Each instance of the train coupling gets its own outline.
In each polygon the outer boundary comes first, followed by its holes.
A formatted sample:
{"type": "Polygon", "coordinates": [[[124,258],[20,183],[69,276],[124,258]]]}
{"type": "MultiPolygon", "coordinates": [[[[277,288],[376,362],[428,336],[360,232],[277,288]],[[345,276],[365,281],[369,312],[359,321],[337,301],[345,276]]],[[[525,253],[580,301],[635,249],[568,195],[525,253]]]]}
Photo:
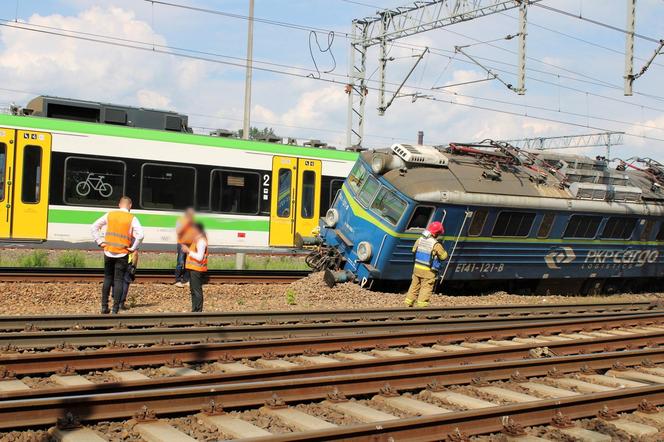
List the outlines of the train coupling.
{"type": "Polygon", "coordinates": [[[337,283],[354,282],[355,276],[352,272],[344,270],[332,271],[334,270],[326,269],[323,278],[327,286],[331,288],[335,286],[337,283]]]}

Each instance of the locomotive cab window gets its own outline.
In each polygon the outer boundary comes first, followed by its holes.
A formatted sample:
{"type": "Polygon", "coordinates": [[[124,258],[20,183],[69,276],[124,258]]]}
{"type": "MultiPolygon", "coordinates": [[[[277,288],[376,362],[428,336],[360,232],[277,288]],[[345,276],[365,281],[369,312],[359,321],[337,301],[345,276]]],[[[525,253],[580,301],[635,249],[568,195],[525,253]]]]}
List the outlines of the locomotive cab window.
{"type": "Polygon", "coordinates": [[[374,212],[378,213],[383,219],[387,220],[390,224],[395,225],[399,222],[407,206],[407,203],[401,199],[393,192],[384,187],[382,187],[373,201],[371,208],[374,212]]]}
{"type": "Polygon", "coordinates": [[[492,236],[515,237],[525,237],[529,235],[535,217],[535,213],[523,212],[501,212],[498,216],[494,225],[492,233],[492,236]]]}
{"type": "Polygon", "coordinates": [[[163,209],[182,210],[194,206],[196,187],[196,171],[193,167],[165,165],[161,164],[147,163],[142,166],[141,193],[141,206],[145,208],[154,209],[163,209]]]}
{"type": "Polygon", "coordinates": [[[125,194],[125,173],[126,167],[124,162],[115,160],[105,160],[77,157],[69,157],[65,159],[64,184],[64,190],[63,199],[66,204],[77,205],[115,206],[120,197],[125,194]]]}
{"type": "Polygon", "coordinates": [[[468,236],[479,236],[482,232],[485,223],[488,215],[488,211],[483,209],[475,211],[468,229],[468,236]]]}
{"type": "Polygon", "coordinates": [[[348,182],[351,189],[357,194],[363,186],[365,182],[368,175],[368,171],[362,164],[359,160],[353,168],[348,178],[348,182]]]}
{"type": "Polygon", "coordinates": [[[650,238],[655,226],[656,222],[654,219],[646,219],[643,224],[643,228],[642,229],[639,237],[640,241],[648,241],[650,238]]]}
{"type": "Polygon", "coordinates": [[[225,213],[250,214],[257,214],[259,210],[260,174],[250,172],[242,172],[219,170],[214,170],[211,172],[210,207],[211,211],[225,213]]]}
{"type": "Polygon", "coordinates": [[[593,238],[597,235],[597,231],[599,227],[602,217],[598,216],[580,215],[572,215],[563,234],[563,238],[593,238]]]}
{"type": "Polygon", "coordinates": [[[555,219],[555,214],[548,213],[543,215],[542,220],[539,227],[537,237],[540,238],[548,238],[555,219]]]}
{"type": "Polygon", "coordinates": [[[425,229],[428,225],[433,213],[434,208],[430,206],[417,206],[413,212],[413,213],[407,227],[407,230],[425,229]]]}
{"type": "Polygon", "coordinates": [[[607,221],[601,234],[601,238],[606,239],[623,239],[625,240],[630,239],[636,226],[637,218],[617,217],[610,217],[607,221]]]}
{"type": "Polygon", "coordinates": [[[658,241],[664,241],[664,222],[661,222],[660,225],[658,232],[655,239],[658,241]]]}
{"type": "Polygon", "coordinates": [[[34,204],[39,203],[40,198],[41,186],[42,149],[40,146],[27,145],[24,150],[22,181],[21,201],[24,203],[30,203],[34,204]]]}
{"type": "Polygon", "coordinates": [[[369,206],[377,192],[380,186],[379,182],[370,175],[369,178],[365,183],[358,195],[358,200],[365,206],[369,206]]]}

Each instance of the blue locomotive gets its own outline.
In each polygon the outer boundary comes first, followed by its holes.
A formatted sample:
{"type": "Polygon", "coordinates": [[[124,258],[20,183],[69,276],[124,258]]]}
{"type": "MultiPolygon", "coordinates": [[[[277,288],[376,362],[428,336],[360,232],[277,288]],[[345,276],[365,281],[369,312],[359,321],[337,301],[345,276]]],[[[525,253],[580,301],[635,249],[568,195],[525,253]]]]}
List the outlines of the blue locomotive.
{"type": "Polygon", "coordinates": [[[418,145],[396,144],[389,149],[365,151],[360,156],[320,225],[320,245],[307,260],[313,268],[336,271],[337,278],[354,279],[365,287],[396,288],[409,282],[413,265],[412,245],[431,221],[441,221],[445,226],[444,245],[450,256],[441,269],[439,287],[442,291],[500,289],[522,292],[560,292],[593,293],[649,289],[662,282],[664,267],[662,260],[664,241],[664,166],[651,159],[634,158],[611,168],[607,159],[540,151],[534,152],[520,150],[505,143],[486,140],[475,144],[452,143],[446,148],[418,145]]]}

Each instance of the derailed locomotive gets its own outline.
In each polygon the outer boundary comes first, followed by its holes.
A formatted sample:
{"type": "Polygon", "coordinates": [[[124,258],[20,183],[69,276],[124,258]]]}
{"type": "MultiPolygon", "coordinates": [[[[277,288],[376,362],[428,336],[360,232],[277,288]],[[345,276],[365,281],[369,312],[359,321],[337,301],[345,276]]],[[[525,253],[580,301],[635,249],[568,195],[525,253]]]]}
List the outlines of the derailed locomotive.
{"type": "Polygon", "coordinates": [[[664,271],[662,255],[664,251],[664,166],[651,159],[636,158],[609,163],[606,159],[539,151],[523,151],[508,144],[486,140],[475,144],[453,143],[444,148],[418,145],[395,144],[390,149],[367,151],[361,154],[330,209],[320,223],[319,247],[307,260],[318,269],[337,270],[341,278],[352,279],[369,288],[397,288],[409,282],[413,264],[412,246],[429,222],[440,221],[445,225],[444,246],[450,256],[440,273],[439,289],[450,292],[498,289],[529,293],[590,293],[643,290],[662,286],[664,271]]]}

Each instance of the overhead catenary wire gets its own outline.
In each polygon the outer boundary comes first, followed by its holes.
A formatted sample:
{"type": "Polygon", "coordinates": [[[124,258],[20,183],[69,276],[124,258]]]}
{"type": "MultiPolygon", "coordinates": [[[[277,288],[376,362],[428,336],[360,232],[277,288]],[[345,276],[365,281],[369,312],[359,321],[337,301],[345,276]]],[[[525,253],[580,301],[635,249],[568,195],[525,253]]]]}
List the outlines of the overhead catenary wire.
{"type": "MultiPolygon", "coordinates": [[[[340,36],[347,39],[351,38],[349,33],[331,29],[314,27],[277,20],[263,19],[255,19],[255,21],[304,31],[325,32],[334,32],[335,36],[340,36]]],[[[144,0],[144,1],[177,8],[181,8],[200,12],[247,20],[248,16],[211,9],[191,6],[163,0],[144,0]]],[[[581,76],[590,80],[604,83],[605,87],[608,87],[622,90],[623,86],[618,86],[589,75],[574,71],[564,67],[532,57],[526,57],[530,60],[536,62],[573,74],[581,76]]],[[[469,39],[478,43],[483,43],[493,48],[505,51],[516,55],[517,52],[466,35],[446,28],[441,29],[445,31],[469,39]]],[[[664,97],[640,93],[634,93],[636,94],[659,100],[664,101],[664,97]]],[[[424,50],[426,46],[421,45],[409,44],[410,48],[416,48],[420,50],[424,50]]],[[[526,67],[530,71],[534,71],[532,68],[526,67]]],[[[552,73],[546,72],[550,75],[556,75],[552,73]]]]}
{"type": "MultiPolygon", "coordinates": [[[[575,14],[571,12],[562,10],[543,3],[533,3],[530,5],[538,7],[563,15],[584,21],[625,34],[632,34],[628,30],[593,19],[585,17],[580,14],[575,14]]],[[[634,37],[658,44],[661,40],[659,39],[634,32],[634,37]]]]}
{"type": "MultiPolygon", "coordinates": [[[[595,47],[624,56],[626,52],[585,39],[555,29],[536,23],[529,19],[528,22],[528,26],[542,29],[555,34],[595,47]]],[[[520,19],[502,11],[500,14],[513,20],[517,21],[520,19]]],[[[633,58],[643,61],[647,61],[648,58],[636,56],[633,58]]],[[[658,63],[653,63],[653,64],[664,68],[664,64],[658,63]]]]}
{"type": "MultiPolygon", "coordinates": [[[[193,55],[169,52],[164,50],[140,46],[134,46],[130,44],[97,39],[91,37],[63,34],[48,30],[28,28],[11,23],[4,23],[0,22],[0,26],[4,26],[8,27],[48,34],[79,39],[86,41],[99,43],[169,55],[204,61],[245,68],[244,64],[219,60],[193,55]]],[[[306,75],[298,73],[286,71],[282,71],[272,68],[258,67],[254,66],[253,69],[279,74],[302,78],[307,78],[345,86],[346,82],[324,77],[316,78],[306,75]]],[[[599,117],[593,116],[591,119],[644,127],[652,129],[664,130],[664,128],[644,125],[637,123],[599,117]]],[[[579,125],[576,123],[542,117],[544,121],[554,121],[564,124],[569,124],[575,126],[579,125]]],[[[453,93],[458,96],[493,101],[497,100],[481,97],[467,96],[459,93],[453,93]]],[[[578,117],[580,114],[563,111],[551,110],[545,109],[548,111],[553,111],[578,117]]],[[[664,140],[643,135],[641,138],[659,141],[664,141],[664,140]]],[[[530,105],[522,105],[526,107],[538,109],[530,105]]],[[[530,118],[540,118],[536,116],[526,115],[530,118]]],[[[367,87],[376,91],[378,87],[367,87]]],[[[518,116],[524,116],[524,115],[516,113],[511,114],[518,116]]],[[[504,104],[521,105],[513,103],[507,102],[504,104]]],[[[460,104],[453,101],[448,101],[452,104],[460,104]]],[[[485,108],[488,110],[501,111],[489,108],[485,108]]],[[[633,134],[628,134],[631,136],[640,136],[633,134]]],[[[605,127],[601,130],[607,130],[605,127]]]]}

